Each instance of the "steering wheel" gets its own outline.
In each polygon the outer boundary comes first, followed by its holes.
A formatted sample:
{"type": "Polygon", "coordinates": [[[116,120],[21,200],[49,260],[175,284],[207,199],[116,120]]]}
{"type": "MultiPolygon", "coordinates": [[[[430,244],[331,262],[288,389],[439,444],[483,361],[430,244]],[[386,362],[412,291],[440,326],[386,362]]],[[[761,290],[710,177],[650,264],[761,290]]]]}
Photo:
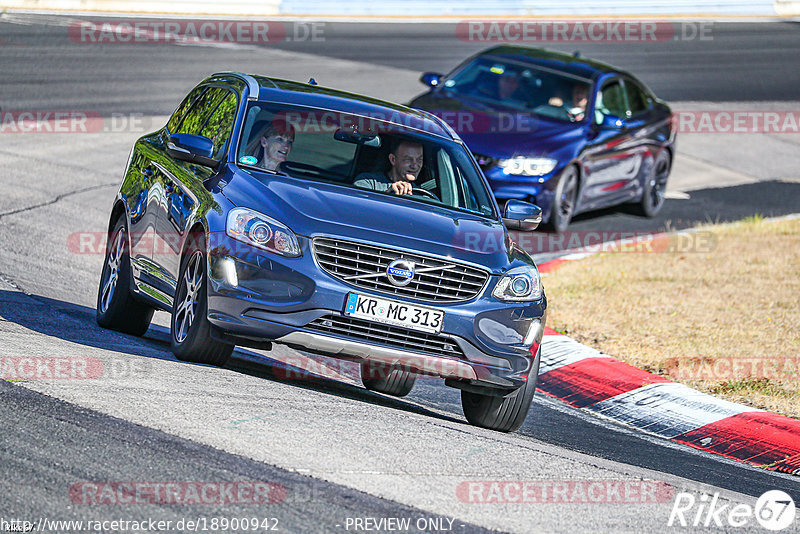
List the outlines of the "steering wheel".
{"type": "Polygon", "coordinates": [[[410,194],[420,196],[425,196],[434,200],[438,202],[441,202],[439,198],[433,193],[425,189],[418,187],[412,187],[412,192],[410,194]]]}
{"type": "Polygon", "coordinates": [[[567,104],[563,104],[559,109],[563,109],[571,120],[574,121],[580,120],[579,117],[584,117],[586,112],[585,108],[580,108],[577,106],[570,106],[567,104]],[[576,113],[575,110],[581,110],[576,113]]]}

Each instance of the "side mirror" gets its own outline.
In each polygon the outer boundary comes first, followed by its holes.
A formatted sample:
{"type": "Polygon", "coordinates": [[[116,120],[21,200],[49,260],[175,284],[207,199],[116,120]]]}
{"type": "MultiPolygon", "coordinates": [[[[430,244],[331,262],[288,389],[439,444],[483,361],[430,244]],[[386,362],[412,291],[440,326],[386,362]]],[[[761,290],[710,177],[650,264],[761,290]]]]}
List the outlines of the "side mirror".
{"type": "Polygon", "coordinates": [[[167,145],[167,150],[170,156],[176,159],[209,167],[216,168],[220,162],[212,158],[214,150],[214,144],[212,140],[203,136],[181,133],[177,133],[170,136],[167,145]]]}
{"type": "Polygon", "coordinates": [[[612,115],[602,114],[602,121],[599,125],[601,129],[608,130],[624,130],[627,126],[625,120],[619,117],[612,115]]]}
{"type": "Polygon", "coordinates": [[[503,216],[503,221],[508,229],[524,231],[533,231],[538,227],[542,219],[542,212],[541,208],[533,204],[519,200],[507,200],[503,216]]]}
{"type": "Polygon", "coordinates": [[[421,83],[432,88],[437,87],[443,75],[439,73],[427,72],[420,77],[421,83]]]}

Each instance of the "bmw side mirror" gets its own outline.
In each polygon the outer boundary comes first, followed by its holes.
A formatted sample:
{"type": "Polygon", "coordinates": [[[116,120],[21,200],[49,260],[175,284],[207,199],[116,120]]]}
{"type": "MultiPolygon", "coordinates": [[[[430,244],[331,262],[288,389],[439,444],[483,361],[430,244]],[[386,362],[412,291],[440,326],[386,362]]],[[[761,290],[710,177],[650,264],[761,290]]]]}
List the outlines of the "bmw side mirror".
{"type": "Polygon", "coordinates": [[[604,115],[600,126],[601,129],[610,130],[624,130],[627,126],[625,120],[619,117],[612,115],[604,115]]]}
{"type": "Polygon", "coordinates": [[[542,219],[542,212],[541,208],[533,204],[519,200],[508,200],[504,210],[503,221],[508,229],[524,231],[533,231],[538,227],[542,219]]]}
{"type": "Polygon", "coordinates": [[[181,133],[177,133],[170,136],[167,145],[167,151],[172,158],[213,168],[217,168],[220,162],[212,158],[214,150],[214,144],[212,140],[204,136],[181,133]]]}
{"type": "Polygon", "coordinates": [[[420,77],[420,81],[425,85],[434,88],[438,86],[441,79],[443,75],[439,73],[427,72],[420,77]]]}

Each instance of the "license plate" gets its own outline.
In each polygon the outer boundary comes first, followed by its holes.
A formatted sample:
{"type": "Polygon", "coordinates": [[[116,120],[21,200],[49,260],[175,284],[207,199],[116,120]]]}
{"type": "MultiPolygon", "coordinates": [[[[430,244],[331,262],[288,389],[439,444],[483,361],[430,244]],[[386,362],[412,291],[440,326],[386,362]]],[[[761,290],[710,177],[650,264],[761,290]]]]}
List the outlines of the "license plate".
{"type": "Polygon", "coordinates": [[[386,324],[401,326],[415,330],[432,333],[439,333],[442,328],[444,312],[434,309],[410,305],[400,302],[351,293],[349,293],[344,315],[366,319],[386,324]]]}

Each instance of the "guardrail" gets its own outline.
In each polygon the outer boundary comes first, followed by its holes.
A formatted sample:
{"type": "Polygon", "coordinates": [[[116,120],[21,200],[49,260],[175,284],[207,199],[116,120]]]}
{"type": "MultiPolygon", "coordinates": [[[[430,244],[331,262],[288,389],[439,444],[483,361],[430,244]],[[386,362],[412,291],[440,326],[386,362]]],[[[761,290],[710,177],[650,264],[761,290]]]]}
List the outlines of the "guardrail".
{"type": "Polygon", "coordinates": [[[644,3],[639,0],[579,0],[568,3],[551,0],[462,0],[457,3],[450,0],[352,0],[345,2],[330,0],[232,0],[224,3],[217,0],[173,0],[169,3],[160,0],[0,0],[0,8],[5,9],[166,14],[252,16],[275,16],[388,17],[408,18],[437,17],[503,16],[556,17],[583,16],[587,17],[616,16],[776,16],[800,15],[800,0],[656,0],[644,3]]]}
{"type": "Polygon", "coordinates": [[[282,0],[280,7],[281,14],[320,14],[398,16],[462,16],[479,15],[552,17],[559,16],[646,15],[693,14],[742,15],[775,15],[774,2],[770,0],[666,0],[647,2],[639,0],[612,0],[608,1],[584,0],[569,2],[546,0],[462,0],[456,3],[449,0],[351,0],[345,3],[333,2],[326,0],[282,0]]]}

